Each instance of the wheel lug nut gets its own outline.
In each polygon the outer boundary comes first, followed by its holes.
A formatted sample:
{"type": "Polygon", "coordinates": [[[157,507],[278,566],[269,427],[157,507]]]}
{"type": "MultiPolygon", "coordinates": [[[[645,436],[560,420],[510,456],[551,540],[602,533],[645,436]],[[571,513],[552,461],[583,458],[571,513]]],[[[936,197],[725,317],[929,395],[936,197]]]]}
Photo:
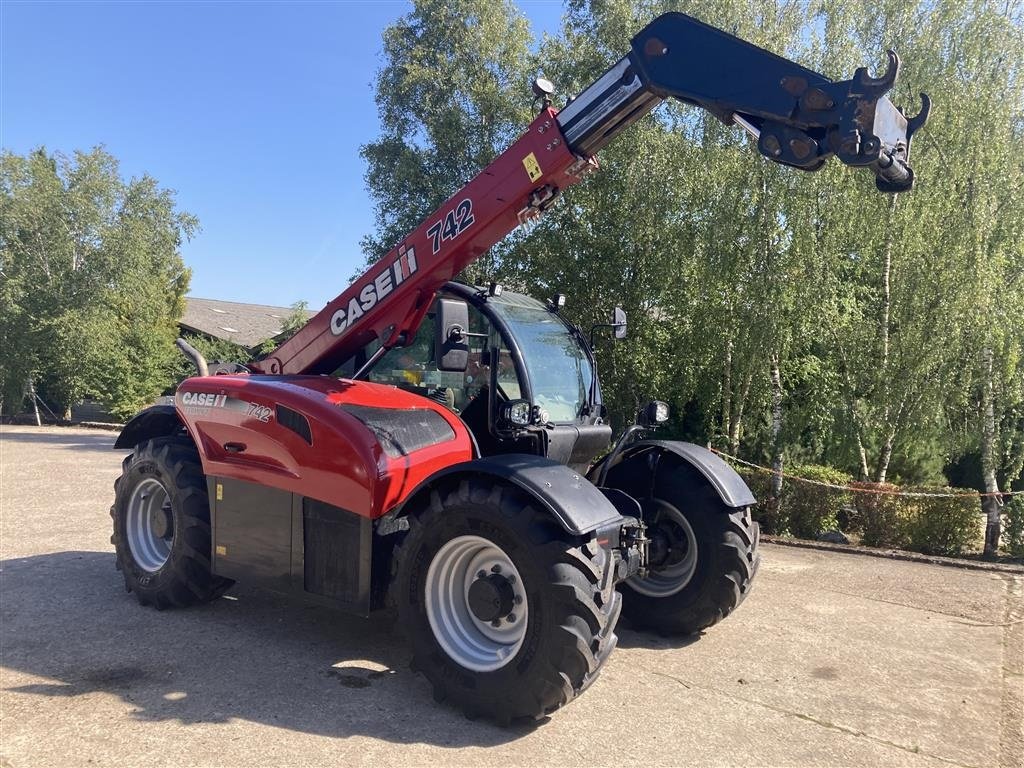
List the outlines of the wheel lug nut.
{"type": "Polygon", "coordinates": [[[516,578],[514,574],[510,574],[510,575],[506,577],[506,578],[509,583],[509,584],[513,584],[516,582],[516,578]]]}
{"type": "Polygon", "coordinates": [[[508,623],[513,623],[515,622],[517,617],[514,613],[509,613],[506,619],[508,623]]]}
{"type": "Polygon", "coordinates": [[[514,598],[515,605],[516,604],[517,605],[522,604],[523,600],[522,596],[518,595],[517,594],[514,598]]]}
{"type": "Polygon", "coordinates": [[[497,619],[495,619],[491,621],[491,626],[495,628],[497,628],[501,626],[501,621],[497,619]]]}
{"type": "Polygon", "coordinates": [[[477,578],[483,579],[486,575],[485,571],[481,569],[477,574],[477,578]]]}
{"type": "Polygon", "coordinates": [[[501,572],[502,568],[499,564],[496,564],[492,566],[491,571],[496,574],[501,572]]]}

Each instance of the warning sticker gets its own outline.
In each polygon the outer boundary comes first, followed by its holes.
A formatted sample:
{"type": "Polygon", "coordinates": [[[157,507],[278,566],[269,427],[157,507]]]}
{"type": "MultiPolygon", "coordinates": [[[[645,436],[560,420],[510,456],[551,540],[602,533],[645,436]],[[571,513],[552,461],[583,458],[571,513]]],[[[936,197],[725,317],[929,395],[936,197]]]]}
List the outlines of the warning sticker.
{"type": "Polygon", "coordinates": [[[535,182],[542,176],[542,172],[534,153],[530,152],[522,161],[525,168],[531,181],[535,182]]]}

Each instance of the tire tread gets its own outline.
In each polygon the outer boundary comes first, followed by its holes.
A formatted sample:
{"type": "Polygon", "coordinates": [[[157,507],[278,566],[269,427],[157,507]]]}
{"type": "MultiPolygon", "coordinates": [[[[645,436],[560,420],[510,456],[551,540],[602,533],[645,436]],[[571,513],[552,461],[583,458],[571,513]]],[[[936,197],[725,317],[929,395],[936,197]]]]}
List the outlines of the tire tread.
{"type": "Polygon", "coordinates": [[[211,574],[209,506],[205,478],[197,451],[188,436],[170,436],[143,441],[122,462],[122,474],[115,482],[115,502],[110,511],[113,522],[111,541],[117,553],[116,566],[122,573],[127,591],[133,592],[141,605],[161,610],[171,607],[181,608],[210,601],[224,594],[233,582],[211,574]],[[182,526],[176,537],[177,550],[158,573],[168,569],[169,578],[161,578],[159,590],[151,589],[139,582],[134,573],[132,555],[122,529],[119,505],[124,503],[120,491],[129,473],[138,464],[147,461],[155,463],[173,485],[179,505],[176,517],[176,525],[182,526]]]}
{"type": "Polygon", "coordinates": [[[621,608],[621,597],[613,591],[614,598],[603,603],[601,585],[606,582],[605,569],[614,565],[605,551],[569,537],[545,512],[538,511],[523,494],[510,486],[463,480],[443,494],[433,490],[425,507],[411,514],[409,532],[395,550],[392,565],[392,598],[401,611],[411,611],[400,590],[408,589],[409,560],[420,547],[427,528],[457,507],[473,506],[493,510],[495,522],[520,532],[527,541],[540,541],[539,546],[529,548],[549,574],[544,593],[551,598],[543,609],[554,636],[546,646],[551,649],[549,657],[531,661],[531,674],[522,676],[517,685],[490,696],[459,684],[466,675],[451,675],[447,669],[452,663],[436,648],[429,625],[421,628],[410,614],[403,618],[414,649],[410,667],[430,680],[436,699],[456,703],[467,716],[487,718],[500,725],[524,718],[540,719],[572,701],[594,681],[617,641],[614,630],[621,608]]]}

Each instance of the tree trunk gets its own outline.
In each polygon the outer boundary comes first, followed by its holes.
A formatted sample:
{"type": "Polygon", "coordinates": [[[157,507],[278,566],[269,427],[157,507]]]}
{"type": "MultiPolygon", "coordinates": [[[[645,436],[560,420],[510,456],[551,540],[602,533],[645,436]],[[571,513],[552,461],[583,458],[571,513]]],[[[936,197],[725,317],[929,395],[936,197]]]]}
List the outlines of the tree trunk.
{"type": "Polygon", "coordinates": [[[876,468],[875,483],[886,483],[887,470],[891,459],[895,435],[895,431],[891,431],[887,434],[881,450],[876,468]]]}
{"type": "Polygon", "coordinates": [[[891,391],[889,376],[891,321],[891,279],[893,240],[892,223],[897,205],[898,195],[893,195],[889,210],[889,223],[884,255],[882,282],[882,304],[880,322],[880,332],[882,349],[880,370],[883,412],[882,425],[887,432],[876,466],[876,482],[884,484],[892,453],[895,431],[891,424],[892,410],[890,401],[891,391]]]}
{"type": "MultiPolygon", "coordinates": [[[[881,370],[886,391],[888,390],[888,370],[890,339],[891,291],[890,281],[892,260],[892,237],[891,232],[886,242],[882,279],[882,287],[883,299],[881,311],[880,328],[882,347],[882,353],[881,370]]],[[[890,213],[895,212],[896,200],[895,195],[890,208],[890,213]]]]}
{"type": "Polygon", "coordinates": [[[869,481],[870,477],[867,460],[867,452],[862,439],[859,429],[856,436],[858,452],[860,463],[860,480],[864,482],[869,481]]]}
{"type": "Polygon", "coordinates": [[[742,428],[743,414],[752,381],[753,373],[750,371],[745,379],[742,390],[739,394],[739,398],[736,404],[735,413],[732,417],[729,429],[729,443],[730,451],[733,455],[737,455],[742,434],[742,428]]]}
{"type": "MultiPolygon", "coordinates": [[[[996,430],[994,414],[993,373],[993,350],[987,347],[984,351],[984,377],[982,389],[982,431],[981,452],[983,476],[986,494],[994,494],[999,492],[995,461],[996,443],[996,430]]],[[[1001,531],[1001,499],[996,494],[983,497],[982,506],[986,516],[986,527],[984,549],[984,556],[995,556],[998,550],[1001,531]]]]}
{"type": "Polygon", "coordinates": [[[860,413],[857,407],[856,400],[852,393],[848,396],[852,399],[849,408],[851,419],[853,424],[859,461],[859,471],[860,475],[859,480],[863,482],[867,482],[871,479],[868,467],[867,451],[864,442],[864,428],[860,413]]]}
{"type": "Polygon", "coordinates": [[[783,456],[781,439],[783,416],[782,410],[783,394],[778,354],[773,354],[771,358],[771,377],[772,411],[770,436],[773,453],[771,467],[773,472],[770,485],[771,495],[775,500],[781,496],[783,481],[782,475],[783,469],[783,456]]]}
{"type": "Polygon", "coordinates": [[[732,357],[732,350],[733,344],[730,338],[726,343],[723,369],[721,415],[721,428],[722,442],[725,443],[730,433],[732,406],[731,393],[732,384],[731,379],[732,357]]]}

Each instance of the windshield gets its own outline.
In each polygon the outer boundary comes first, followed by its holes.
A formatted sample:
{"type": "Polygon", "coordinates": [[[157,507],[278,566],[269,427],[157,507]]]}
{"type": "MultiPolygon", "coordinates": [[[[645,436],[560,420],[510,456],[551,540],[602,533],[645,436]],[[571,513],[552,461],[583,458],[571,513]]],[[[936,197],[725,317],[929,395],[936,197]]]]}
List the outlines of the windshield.
{"type": "Polygon", "coordinates": [[[590,362],[577,340],[563,322],[554,314],[538,303],[524,297],[506,295],[498,300],[491,300],[487,303],[504,319],[520,347],[526,366],[535,405],[547,411],[552,422],[563,423],[576,421],[587,403],[592,374],[590,362]]]}

